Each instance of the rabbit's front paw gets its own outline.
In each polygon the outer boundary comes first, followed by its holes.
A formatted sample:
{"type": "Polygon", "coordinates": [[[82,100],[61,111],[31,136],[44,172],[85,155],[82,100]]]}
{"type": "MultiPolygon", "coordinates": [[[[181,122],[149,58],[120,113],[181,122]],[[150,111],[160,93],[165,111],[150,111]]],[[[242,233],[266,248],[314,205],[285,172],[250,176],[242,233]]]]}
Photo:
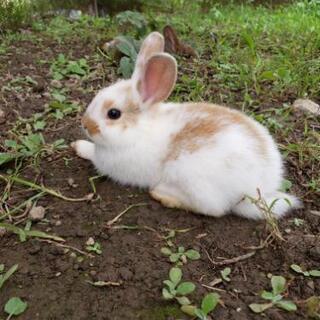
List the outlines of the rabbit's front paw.
{"type": "Polygon", "coordinates": [[[94,144],[91,142],[84,140],[78,140],[71,143],[71,146],[75,151],[78,156],[84,159],[91,160],[93,159],[94,155],[94,144]]]}

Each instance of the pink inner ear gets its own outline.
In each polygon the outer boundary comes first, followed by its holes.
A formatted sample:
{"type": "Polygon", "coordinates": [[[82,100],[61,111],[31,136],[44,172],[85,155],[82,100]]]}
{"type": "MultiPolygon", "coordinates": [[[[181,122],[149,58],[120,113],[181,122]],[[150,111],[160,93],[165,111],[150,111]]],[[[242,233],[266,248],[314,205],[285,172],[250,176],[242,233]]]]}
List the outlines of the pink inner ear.
{"type": "Polygon", "coordinates": [[[176,64],[174,59],[170,55],[164,54],[159,54],[151,57],[148,61],[146,65],[144,76],[141,83],[140,91],[141,97],[143,102],[156,103],[165,100],[170,94],[174,86],[176,79],[176,64]]]}

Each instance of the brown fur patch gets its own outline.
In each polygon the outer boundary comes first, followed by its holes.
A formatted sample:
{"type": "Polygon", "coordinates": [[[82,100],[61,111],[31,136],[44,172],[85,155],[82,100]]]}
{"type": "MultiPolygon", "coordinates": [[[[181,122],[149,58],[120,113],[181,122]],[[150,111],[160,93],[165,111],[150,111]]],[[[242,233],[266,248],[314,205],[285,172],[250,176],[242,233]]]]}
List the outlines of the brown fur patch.
{"type": "Polygon", "coordinates": [[[114,101],[110,100],[105,100],[103,104],[103,110],[105,110],[103,111],[108,110],[114,105],[114,101]]]}
{"type": "Polygon", "coordinates": [[[92,136],[100,133],[100,130],[98,124],[88,116],[84,115],[81,121],[84,128],[87,129],[88,133],[92,136]]]}
{"type": "Polygon", "coordinates": [[[267,150],[265,140],[264,138],[251,121],[244,115],[234,110],[216,105],[200,103],[198,104],[191,104],[187,105],[188,111],[186,111],[195,115],[189,120],[182,129],[172,137],[172,139],[167,156],[164,161],[176,160],[182,152],[193,153],[205,146],[207,141],[226,127],[236,124],[241,125],[253,139],[257,140],[257,150],[263,157],[267,157],[267,150]]]}

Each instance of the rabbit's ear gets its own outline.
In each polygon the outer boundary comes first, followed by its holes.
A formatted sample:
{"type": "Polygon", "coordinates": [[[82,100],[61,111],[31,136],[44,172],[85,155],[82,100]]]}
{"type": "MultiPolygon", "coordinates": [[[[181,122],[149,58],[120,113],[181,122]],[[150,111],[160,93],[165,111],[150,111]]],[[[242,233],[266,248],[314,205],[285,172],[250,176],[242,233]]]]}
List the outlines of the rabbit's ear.
{"type": "Polygon", "coordinates": [[[165,40],[165,51],[171,53],[177,53],[178,47],[179,49],[180,42],[175,31],[171,26],[168,25],[164,27],[163,32],[165,40]]]}
{"type": "Polygon", "coordinates": [[[163,101],[168,98],[172,91],[174,87],[177,77],[177,64],[175,59],[170,55],[166,53],[161,53],[152,56],[147,62],[145,68],[143,75],[141,79],[137,84],[137,89],[142,103],[147,103],[148,105],[156,103],[163,101]]]}
{"type": "Polygon", "coordinates": [[[143,74],[145,66],[148,60],[152,55],[163,52],[164,50],[164,39],[162,35],[160,33],[156,32],[151,32],[145,39],[142,44],[138,55],[136,60],[135,69],[133,73],[132,78],[135,82],[138,82],[141,78],[143,74]]]}

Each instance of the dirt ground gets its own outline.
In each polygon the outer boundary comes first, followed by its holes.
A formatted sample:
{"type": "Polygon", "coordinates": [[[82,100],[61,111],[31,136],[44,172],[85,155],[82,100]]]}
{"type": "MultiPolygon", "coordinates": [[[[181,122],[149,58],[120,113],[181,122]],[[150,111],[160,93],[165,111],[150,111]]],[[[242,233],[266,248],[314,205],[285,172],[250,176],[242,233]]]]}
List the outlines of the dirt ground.
{"type": "MultiPolygon", "coordinates": [[[[231,281],[222,283],[216,286],[223,302],[213,313],[215,319],[304,319],[306,314],[301,302],[309,296],[320,296],[320,278],[306,278],[293,272],[289,266],[294,263],[301,265],[307,269],[316,268],[320,262],[320,217],[310,213],[310,209],[320,211],[320,205],[315,195],[306,196],[305,209],[294,211],[279,223],[285,241],[275,241],[262,249],[249,248],[261,245],[268,235],[264,222],[251,221],[230,215],[217,219],[165,208],[151,199],[146,191],[118,185],[107,178],[101,178],[95,181],[97,194],[92,201],[72,202],[49,196],[42,197],[37,204],[47,208],[46,219],[33,228],[64,238],[66,245],[84,250],[86,241],[92,237],[101,244],[102,254],[89,256],[35,238],[21,243],[16,235],[8,233],[0,239],[0,261],[8,266],[19,263],[19,270],[6,284],[0,295],[0,319],[6,319],[2,307],[10,297],[17,296],[28,302],[28,309],[18,319],[76,320],[97,319],[186,319],[179,311],[176,303],[165,301],[162,297],[162,281],[167,279],[169,270],[172,265],[159,250],[166,244],[163,238],[171,229],[180,230],[172,240],[175,245],[198,250],[201,255],[200,260],[188,262],[183,268],[184,279],[192,281],[198,286],[190,298],[199,303],[201,297],[211,290],[201,285],[207,285],[219,275],[224,266],[215,265],[211,260],[217,261],[255,252],[250,258],[231,264],[231,281]],[[248,305],[253,302],[263,302],[258,294],[264,289],[270,289],[269,273],[276,275],[283,275],[289,283],[286,294],[299,306],[297,313],[288,313],[272,307],[263,316],[250,312],[248,305]],[[114,226],[137,226],[133,229],[108,227],[107,222],[123,210],[134,204],[142,204],[131,209],[114,226]],[[88,281],[115,281],[119,286],[94,287],[88,281]],[[292,220],[297,217],[305,220],[303,226],[296,226],[292,220]]],[[[1,108],[6,112],[6,122],[1,125],[0,140],[7,138],[7,133],[17,119],[17,115],[28,117],[34,113],[43,111],[43,105],[50,100],[46,94],[50,85],[49,62],[41,64],[35,62],[42,59],[49,61],[61,52],[70,53],[76,58],[91,54],[95,48],[86,46],[76,41],[61,45],[43,38],[40,47],[36,41],[24,40],[12,45],[6,54],[0,57],[1,69],[0,88],[14,77],[30,75],[39,83],[28,93],[2,92],[1,108]]],[[[40,182],[73,198],[82,197],[92,192],[88,178],[97,175],[90,163],[75,156],[71,148],[41,160],[39,169],[29,166],[23,170],[23,177],[40,182]],[[70,178],[74,180],[73,187],[69,184],[70,178]]],[[[48,142],[63,138],[69,143],[82,136],[80,125],[80,115],[66,117],[58,123],[53,123],[43,132],[48,142]]],[[[93,96],[71,83],[69,96],[85,106],[93,96]]],[[[32,195],[33,191],[17,187],[13,192],[13,200],[32,195]]],[[[293,164],[287,163],[288,170],[295,182],[299,174],[293,164]]],[[[95,88],[98,80],[92,79],[82,86],[95,88]]],[[[13,165],[2,168],[3,173],[13,165]]]]}

